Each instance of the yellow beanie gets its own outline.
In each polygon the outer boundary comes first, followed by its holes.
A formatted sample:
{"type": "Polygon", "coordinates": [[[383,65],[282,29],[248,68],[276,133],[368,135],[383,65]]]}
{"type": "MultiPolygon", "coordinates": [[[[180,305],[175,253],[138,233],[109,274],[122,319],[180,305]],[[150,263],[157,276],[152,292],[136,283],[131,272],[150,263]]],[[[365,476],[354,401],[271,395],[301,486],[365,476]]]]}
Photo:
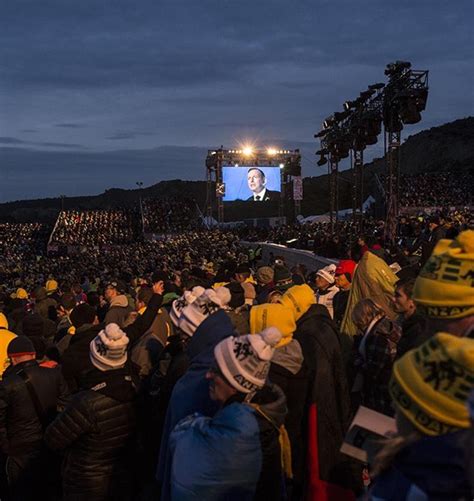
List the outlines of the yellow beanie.
{"type": "Polygon", "coordinates": [[[413,294],[413,298],[420,310],[428,316],[439,318],[462,318],[474,314],[474,230],[468,230],[459,234],[455,240],[440,240],[434,249],[432,254],[420,273],[415,283],[413,294]]]}
{"type": "Polygon", "coordinates": [[[469,428],[470,423],[467,405],[468,396],[474,386],[474,339],[462,338],[443,333],[439,333],[418,348],[409,352],[394,364],[389,390],[395,405],[419,430],[428,435],[439,435],[449,433],[462,428],[469,428]]]}
{"type": "Polygon", "coordinates": [[[58,282],[53,279],[46,281],[46,289],[47,293],[53,292],[57,290],[58,288],[58,282]]]}
{"type": "Polygon", "coordinates": [[[0,328],[9,330],[8,329],[9,327],[8,321],[6,317],[3,313],[0,312],[0,328]]]}
{"type": "Polygon", "coordinates": [[[250,311],[250,328],[251,334],[259,333],[268,327],[274,327],[278,328],[282,335],[282,339],[276,346],[277,349],[288,344],[291,342],[293,334],[296,329],[296,323],[292,311],[281,304],[269,304],[255,305],[250,311]]]}
{"type": "Polygon", "coordinates": [[[296,321],[298,321],[308,310],[312,304],[315,304],[316,300],[315,295],[311,287],[306,284],[302,285],[297,285],[289,288],[278,301],[292,311],[296,321]]]}
{"type": "Polygon", "coordinates": [[[28,298],[28,294],[26,290],[22,288],[18,288],[16,292],[16,296],[14,296],[18,299],[26,299],[28,298]]]}

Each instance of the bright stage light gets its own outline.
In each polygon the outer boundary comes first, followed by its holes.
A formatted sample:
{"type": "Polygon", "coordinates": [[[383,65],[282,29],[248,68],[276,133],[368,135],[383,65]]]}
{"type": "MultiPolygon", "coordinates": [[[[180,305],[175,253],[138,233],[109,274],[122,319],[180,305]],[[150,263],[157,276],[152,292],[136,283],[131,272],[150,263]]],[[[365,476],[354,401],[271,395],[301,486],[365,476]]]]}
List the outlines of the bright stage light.
{"type": "Polygon", "coordinates": [[[284,164],[280,163],[282,164],[279,164],[280,169],[283,169],[284,168],[284,164]]]}
{"type": "Polygon", "coordinates": [[[245,156],[248,156],[252,155],[253,151],[253,148],[250,146],[245,146],[242,151],[245,156]]]}
{"type": "Polygon", "coordinates": [[[269,156],[273,156],[277,154],[279,152],[274,148],[269,148],[267,149],[267,153],[269,156]]]}

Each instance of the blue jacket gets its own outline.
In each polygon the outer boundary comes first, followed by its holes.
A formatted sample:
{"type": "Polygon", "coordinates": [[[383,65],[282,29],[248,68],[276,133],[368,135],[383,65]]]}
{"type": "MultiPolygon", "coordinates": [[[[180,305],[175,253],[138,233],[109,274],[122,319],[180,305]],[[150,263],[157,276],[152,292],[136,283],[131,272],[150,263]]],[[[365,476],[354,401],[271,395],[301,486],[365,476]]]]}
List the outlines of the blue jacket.
{"type": "Polygon", "coordinates": [[[286,413],[285,396],[279,387],[273,385],[266,388],[271,395],[270,402],[259,405],[271,422],[249,405],[238,402],[227,404],[212,418],[195,415],[189,416],[181,421],[172,432],[169,441],[171,461],[170,475],[171,487],[171,500],[176,501],[207,500],[243,501],[257,499],[278,500],[281,495],[281,459],[278,428],[283,424],[286,413]]]}
{"type": "Polygon", "coordinates": [[[157,480],[163,486],[162,501],[167,500],[167,486],[169,482],[169,474],[166,467],[168,460],[168,441],[170,433],[179,421],[189,415],[197,412],[205,416],[212,416],[218,411],[218,405],[209,398],[209,385],[205,377],[206,372],[215,364],[214,351],[215,346],[222,340],[234,334],[233,326],[229,317],[222,309],[206,318],[197,329],[187,347],[187,351],[190,362],[188,370],[178,381],[173,389],[166,416],[163,431],[157,473],[157,480]]]}
{"type": "Polygon", "coordinates": [[[470,430],[465,430],[441,436],[423,438],[402,450],[397,456],[392,467],[377,478],[370,492],[369,501],[414,501],[443,500],[450,501],[458,499],[470,499],[470,490],[467,469],[468,435],[470,430]]]}

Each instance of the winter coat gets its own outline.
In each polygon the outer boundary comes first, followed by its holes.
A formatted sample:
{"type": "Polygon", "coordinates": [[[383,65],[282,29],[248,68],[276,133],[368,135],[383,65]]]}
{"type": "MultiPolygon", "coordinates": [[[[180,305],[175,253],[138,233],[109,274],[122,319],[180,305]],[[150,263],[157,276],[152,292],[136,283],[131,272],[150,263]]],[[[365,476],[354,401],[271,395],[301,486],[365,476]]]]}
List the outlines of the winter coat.
{"type": "Polygon", "coordinates": [[[214,354],[214,348],[220,341],[234,334],[233,326],[228,316],[222,309],[205,319],[196,330],[187,348],[187,353],[190,363],[189,369],[174,387],[169,404],[164,425],[160,450],[157,474],[157,480],[163,486],[162,501],[169,499],[168,487],[169,489],[169,473],[166,469],[169,457],[168,442],[169,436],[175,425],[182,419],[192,413],[198,412],[206,416],[213,416],[218,409],[218,404],[210,399],[208,382],[204,377],[209,368],[216,364],[214,354]]]}
{"type": "Polygon", "coordinates": [[[397,359],[403,356],[407,352],[420,346],[432,336],[432,335],[426,327],[426,317],[416,312],[411,316],[402,322],[401,325],[402,332],[401,337],[397,345],[397,353],[396,357],[397,359]]]}
{"type": "Polygon", "coordinates": [[[281,389],[286,397],[288,412],[284,423],[291,443],[293,476],[295,484],[302,486],[305,467],[304,440],[304,425],[305,417],[306,397],[308,389],[308,372],[305,364],[301,346],[297,340],[293,339],[290,343],[282,347],[276,349],[271,364],[268,379],[281,389]]]}
{"type": "Polygon", "coordinates": [[[128,316],[133,310],[129,303],[127,296],[123,295],[119,295],[111,299],[109,308],[105,316],[104,322],[106,325],[112,323],[116,323],[119,327],[123,328],[126,320],[128,316]]]}
{"type": "MultiPolygon", "coordinates": [[[[79,380],[82,373],[92,369],[93,365],[90,361],[90,343],[106,325],[101,323],[96,325],[86,324],[77,329],[74,335],[71,337],[69,345],[63,354],[62,359],[62,372],[72,392],[79,387],[79,380]]],[[[154,294],[151,299],[147,308],[143,315],[139,316],[133,324],[123,328],[130,341],[128,345],[129,350],[140,336],[149,329],[154,319],[161,304],[162,296],[158,294],[154,294]]],[[[128,358],[127,364],[131,363],[128,358]]]]}
{"type": "Polygon", "coordinates": [[[30,360],[8,368],[0,385],[0,446],[3,454],[14,457],[39,453],[43,436],[43,426],[24,380],[19,374],[21,370],[28,376],[41,404],[44,414],[42,418],[46,424],[56,416],[57,408],[65,405],[68,393],[67,387],[59,369],[44,368],[39,366],[35,360],[30,360]]]}
{"type": "Polygon", "coordinates": [[[11,340],[18,336],[6,328],[0,326],[0,379],[7,368],[10,364],[10,360],[7,353],[7,349],[11,340]]]}
{"type": "Polygon", "coordinates": [[[333,300],[334,296],[340,291],[334,284],[323,291],[318,291],[316,294],[316,299],[317,303],[327,308],[332,319],[334,317],[334,313],[333,300]]]}
{"type": "Polygon", "coordinates": [[[341,326],[344,316],[348,301],[350,292],[350,288],[346,290],[340,290],[334,295],[333,299],[333,303],[334,313],[333,318],[338,329],[341,326]]]}
{"type": "Polygon", "coordinates": [[[250,326],[249,321],[250,315],[249,310],[247,306],[243,306],[234,310],[226,310],[226,312],[229,317],[230,318],[235,331],[240,335],[244,335],[250,333],[250,326]]]}
{"type": "Polygon", "coordinates": [[[131,499],[131,486],[134,458],[135,460],[134,441],[136,422],[135,397],[136,393],[127,369],[102,372],[95,369],[88,376],[86,385],[92,388],[77,392],[68,406],[48,427],[45,434],[46,444],[55,451],[64,451],[63,470],[62,476],[64,500],[91,500],[98,501],[131,499]]]}
{"type": "Polygon", "coordinates": [[[364,336],[358,345],[356,359],[356,364],[359,368],[359,379],[361,386],[361,404],[376,411],[390,416],[394,414],[391,397],[388,391],[388,386],[391,378],[393,365],[397,352],[397,345],[401,336],[401,330],[398,324],[384,317],[373,320],[366,330],[364,336]]]}
{"type": "Polygon", "coordinates": [[[270,392],[270,397],[261,398],[267,403],[256,404],[259,400],[259,391],[250,404],[244,404],[232,399],[212,418],[195,415],[189,416],[177,424],[170,437],[170,466],[171,500],[204,500],[208,501],[221,500],[231,501],[260,500],[282,500],[281,489],[282,482],[281,455],[279,440],[279,429],[285,420],[286,409],[284,393],[275,384],[260,391],[270,392]],[[252,404],[259,406],[259,412],[252,404]]]}
{"type": "Polygon", "coordinates": [[[369,494],[369,501],[405,501],[454,500],[471,499],[470,478],[466,466],[466,456],[470,452],[468,439],[469,429],[445,435],[424,438],[406,447],[396,456],[391,468],[384,472],[376,478],[369,494]]]}
{"type": "Polygon", "coordinates": [[[350,489],[358,489],[360,481],[351,461],[339,451],[351,420],[350,398],[340,337],[334,323],[325,307],[315,304],[297,321],[297,328],[294,337],[301,345],[309,373],[309,383],[307,401],[307,423],[306,437],[309,478],[306,483],[306,500],[320,500],[331,499],[331,493],[341,497],[338,499],[351,499],[352,495],[350,489]]]}

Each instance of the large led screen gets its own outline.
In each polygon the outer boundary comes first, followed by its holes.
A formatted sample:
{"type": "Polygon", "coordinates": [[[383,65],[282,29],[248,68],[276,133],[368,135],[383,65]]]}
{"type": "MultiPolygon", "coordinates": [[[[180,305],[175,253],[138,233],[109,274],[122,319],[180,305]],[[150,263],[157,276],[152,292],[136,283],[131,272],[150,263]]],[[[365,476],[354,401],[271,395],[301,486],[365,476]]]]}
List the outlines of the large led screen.
{"type": "Polygon", "coordinates": [[[277,202],[280,198],[281,185],[280,180],[280,167],[232,166],[223,166],[222,171],[225,188],[225,194],[222,200],[226,202],[240,200],[238,201],[261,202],[277,202]]]}

